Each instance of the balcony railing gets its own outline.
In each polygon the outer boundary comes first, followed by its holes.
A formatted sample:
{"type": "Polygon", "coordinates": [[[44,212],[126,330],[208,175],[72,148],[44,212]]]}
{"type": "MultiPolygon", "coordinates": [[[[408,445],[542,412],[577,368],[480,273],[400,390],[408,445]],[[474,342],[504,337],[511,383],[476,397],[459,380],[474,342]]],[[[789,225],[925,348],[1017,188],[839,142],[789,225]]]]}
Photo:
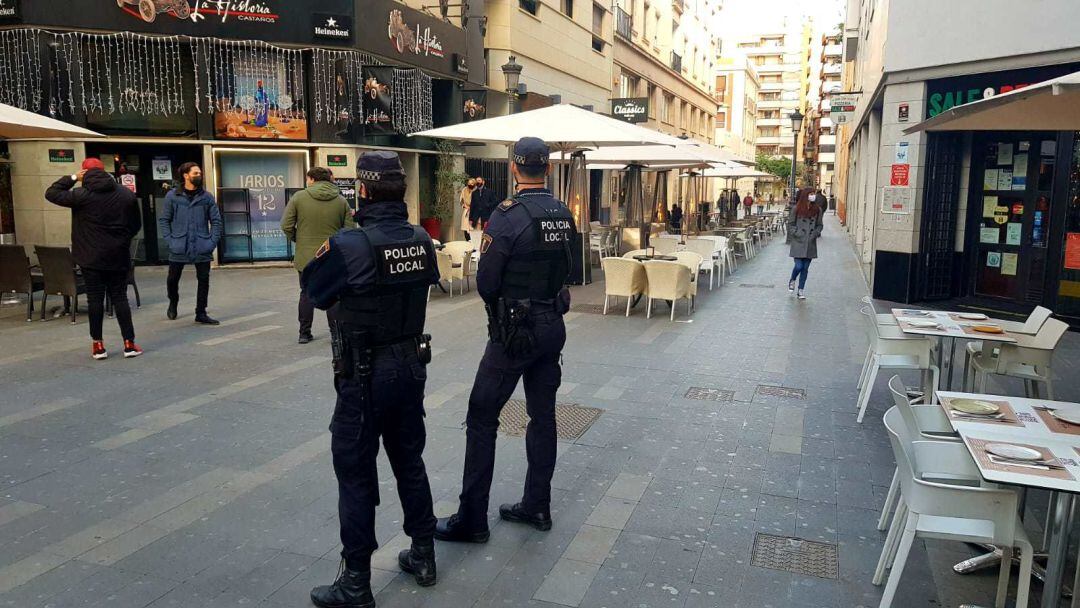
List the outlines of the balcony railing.
{"type": "Polygon", "coordinates": [[[621,7],[616,7],[616,33],[620,36],[628,40],[632,40],[633,26],[633,17],[621,7]]]}
{"type": "Polygon", "coordinates": [[[677,53],[673,52],[671,53],[670,68],[677,72],[680,73],[682,72],[682,56],[677,53]]]}
{"type": "Polygon", "coordinates": [[[672,6],[674,10],[680,13],[680,14],[684,12],[685,6],[685,0],[672,0],[672,6]]]}

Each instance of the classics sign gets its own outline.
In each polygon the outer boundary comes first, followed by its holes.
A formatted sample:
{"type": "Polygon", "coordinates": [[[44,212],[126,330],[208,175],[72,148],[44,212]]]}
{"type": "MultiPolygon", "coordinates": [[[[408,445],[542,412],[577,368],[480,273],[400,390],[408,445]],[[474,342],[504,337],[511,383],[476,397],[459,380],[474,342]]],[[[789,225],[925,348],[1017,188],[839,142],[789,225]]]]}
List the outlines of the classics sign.
{"type": "Polygon", "coordinates": [[[639,123],[648,121],[649,105],[649,99],[645,97],[638,98],[618,98],[612,99],[612,117],[632,123],[639,123]]]}

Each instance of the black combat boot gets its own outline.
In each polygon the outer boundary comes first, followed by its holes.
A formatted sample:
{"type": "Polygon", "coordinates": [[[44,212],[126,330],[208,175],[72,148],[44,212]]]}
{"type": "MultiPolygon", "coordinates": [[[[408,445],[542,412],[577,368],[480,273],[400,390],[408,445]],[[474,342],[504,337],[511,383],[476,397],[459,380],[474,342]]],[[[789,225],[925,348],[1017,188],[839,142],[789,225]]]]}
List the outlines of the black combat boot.
{"type": "Polygon", "coordinates": [[[337,579],[332,585],[315,587],[310,594],[311,601],[319,608],[375,608],[375,603],[370,586],[370,566],[362,571],[350,570],[343,559],[337,579]]]}
{"type": "Polygon", "coordinates": [[[552,520],[549,512],[530,512],[524,507],[522,503],[515,504],[504,504],[500,506],[500,517],[504,520],[519,523],[524,523],[532,526],[538,530],[543,531],[547,531],[551,529],[552,525],[552,520]]]}
{"type": "Polygon", "coordinates": [[[459,515],[456,513],[447,518],[440,518],[437,522],[435,534],[435,538],[442,541],[452,542],[485,543],[489,541],[490,533],[486,526],[482,529],[473,530],[468,528],[459,515]]]}
{"type": "Polygon", "coordinates": [[[425,587],[435,585],[437,576],[436,569],[436,563],[433,539],[429,538],[422,540],[413,540],[411,548],[400,552],[398,558],[400,568],[405,572],[413,575],[418,585],[425,587]]]}

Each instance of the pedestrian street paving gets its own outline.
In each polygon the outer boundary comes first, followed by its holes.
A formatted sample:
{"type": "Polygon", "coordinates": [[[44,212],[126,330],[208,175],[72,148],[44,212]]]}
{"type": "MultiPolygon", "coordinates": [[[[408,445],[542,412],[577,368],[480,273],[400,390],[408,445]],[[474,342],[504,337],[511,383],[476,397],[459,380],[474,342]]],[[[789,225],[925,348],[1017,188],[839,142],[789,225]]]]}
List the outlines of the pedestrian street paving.
{"type": "MultiPolygon", "coordinates": [[[[553,485],[553,528],[549,533],[497,520],[497,504],[519,500],[525,468],[524,442],[508,405],[492,490],[491,541],[484,545],[436,544],[439,584],[423,589],[397,570],[396,555],[408,543],[389,465],[380,455],[379,550],[373,558],[373,585],[379,607],[831,607],[877,606],[881,590],[869,583],[885,535],[875,525],[894,466],[881,418],[888,399],[883,375],[864,425],[855,423],[856,382],[867,344],[858,300],[868,291],[851,247],[832,215],[810,271],[806,301],[795,300],[785,288],[792,263],[782,242],[775,240],[713,292],[703,289],[689,318],[681,305],[672,324],[662,303],[650,321],[641,302],[630,317],[598,314],[603,282],[574,289],[559,401],[566,420],[553,485]],[[776,563],[752,559],[756,540],[763,548],[770,536],[800,539],[816,552],[808,574],[775,569],[776,563]]],[[[0,307],[0,607],[304,607],[311,587],[332,582],[338,568],[337,493],[330,460],[327,426],[334,405],[325,322],[317,320],[313,344],[296,345],[296,273],[290,268],[216,268],[211,275],[210,314],[224,321],[220,327],[193,326],[194,275],[184,277],[179,320],[165,321],[164,271],[138,268],[143,305],[133,316],[143,358],[123,360],[115,322],[106,318],[106,342],[113,356],[100,363],[89,358],[85,316],[74,327],[64,319],[26,323],[22,303],[0,307]]],[[[435,349],[427,389],[428,446],[425,454],[438,516],[454,512],[461,479],[467,398],[487,334],[483,308],[474,291],[462,297],[433,293],[427,318],[435,349]]],[[[993,605],[996,569],[961,577],[950,565],[979,552],[962,544],[916,541],[895,607],[993,605]]],[[[1059,400],[1078,401],[1077,340],[1071,333],[1057,362],[1059,400]]],[[[1046,497],[1031,496],[1028,521],[1035,539],[1046,497]]]]}

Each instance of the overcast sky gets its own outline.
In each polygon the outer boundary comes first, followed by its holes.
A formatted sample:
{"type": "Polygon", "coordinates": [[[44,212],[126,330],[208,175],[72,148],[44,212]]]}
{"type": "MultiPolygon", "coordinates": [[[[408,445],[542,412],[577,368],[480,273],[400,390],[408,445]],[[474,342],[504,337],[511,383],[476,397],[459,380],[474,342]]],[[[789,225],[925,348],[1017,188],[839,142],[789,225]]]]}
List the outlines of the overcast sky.
{"type": "Polygon", "coordinates": [[[779,22],[783,16],[809,16],[814,18],[814,29],[819,32],[830,30],[843,20],[844,0],[724,0],[723,7],[719,15],[720,22],[717,26],[722,36],[730,33],[762,31],[779,22]]]}

